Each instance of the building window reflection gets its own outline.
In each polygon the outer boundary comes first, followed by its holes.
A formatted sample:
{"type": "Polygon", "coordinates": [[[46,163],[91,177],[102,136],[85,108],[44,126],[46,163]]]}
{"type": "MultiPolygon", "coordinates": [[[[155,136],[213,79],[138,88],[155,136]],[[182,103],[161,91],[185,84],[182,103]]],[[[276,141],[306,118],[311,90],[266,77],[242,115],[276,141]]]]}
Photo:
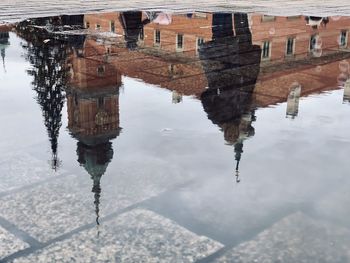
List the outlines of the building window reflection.
{"type": "Polygon", "coordinates": [[[105,67],[103,66],[98,66],[97,71],[98,76],[104,76],[105,71],[105,67]]]}
{"type": "Polygon", "coordinates": [[[99,97],[98,100],[98,108],[100,109],[104,107],[105,101],[104,97],[99,97]]]}
{"type": "Polygon", "coordinates": [[[160,30],[155,30],[154,37],[154,43],[157,45],[159,45],[161,41],[161,37],[160,30]]]}
{"type": "Polygon", "coordinates": [[[296,39],[292,37],[287,39],[286,50],[286,55],[290,56],[294,54],[295,40],[296,39]]]}
{"type": "Polygon", "coordinates": [[[301,18],[301,16],[299,15],[295,16],[289,16],[288,15],[287,20],[296,20],[301,18]]]}
{"type": "Polygon", "coordinates": [[[315,34],[316,35],[312,35],[310,38],[310,44],[309,48],[311,52],[312,51],[316,49],[317,45],[317,37],[319,37],[315,34]]]}
{"type": "Polygon", "coordinates": [[[262,22],[270,22],[275,21],[275,18],[277,17],[268,15],[263,15],[262,18],[262,22]]]}
{"type": "Polygon", "coordinates": [[[197,37],[196,42],[196,50],[198,54],[198,51],[202,44],[203,46],[204,42],[204,39],[201,37],[197,37]]]}
{"type": "Polygon", "coordinates": [[[115,23],[116,22],[112,21],[110,23],[110,31],[114,33],[115,33],[115,23]]]}
{"type": "Polygon", "coordinates": [[[348,32],[346,30],[342,30],[340,34],[340,38],[339,41],[340,47],[347,47],[347,42],[348,32]]]}
{"type": "Polygon", "coordinates": [[[144,40],[144,29],[142,28],[140,29],[139,38],[140,40],[144,40]]]}
{"type": "Polygon", "coordinates": [[[176,39],[176,48],[178,51],[182,51],[183,50],[184,42],[184,36],[181,34],[177,34],[176,39]]]}
{"type": "Polygon", "coordinates": [[[264,41],[262,47],[262,58],[266,59],[270,57],[270,41],[264,41]]]}

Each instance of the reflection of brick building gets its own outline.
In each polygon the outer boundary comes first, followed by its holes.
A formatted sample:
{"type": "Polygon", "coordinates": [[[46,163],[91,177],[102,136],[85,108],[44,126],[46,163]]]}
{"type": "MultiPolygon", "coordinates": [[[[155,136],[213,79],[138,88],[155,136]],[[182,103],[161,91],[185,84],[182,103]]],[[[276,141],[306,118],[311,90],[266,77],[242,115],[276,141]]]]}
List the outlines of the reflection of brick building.
{"type": "MultiPolygon", "coordinates": [[[[290,60],[309,57],[313,48],[322,49],[322,54],[317,50],[314,55],[318,55],[348,48],[349,36],[348,32],[350,24],[350,18],[342,18],[338,20],[331,20],[326,24],[322,24],[315,28],[309,25],[304,16],[282,17],[276,17],[253,14],[249,16],[251,30],[253,37],[253,43],[261,46],[266,51],[261,53],[265,60],[273,61],[290,60]],[[312,46],[314,40],[316,46],[312,46]]],[[[195,56],[199,43],[211,40],[212,14],[204,13],[195,13],[189,17],[185,15],[173,15],[171,25],[160,25],[152,23],[146,25],[140,37],[140,45],[148,48],[153,47],[163,51],[182,53],[187,56],[195,56]]],[[[113,13],[90,15],[85,15],[85,25],[103,32],[109,32],[113,31],[121,35],[124,33],[120,21],[118,12],[113,13]]]]}
{"type": "Polygon", "coordinates": [[[264,49],[266,55],[265,60],[275,61],[292,60],[306,58],[313,55],[317,56],[348,48],[348,43],[349,37],[348,30],[350,26],[350,18],[342,18],[336,21],[331,20],[326,25],[322,24],[317,28],[307,25],[306,18],[302,16],[284,17],[275,17],[259,15],[251,15],[251,27],[254,43],[259,44],[264,49]],[[312,49],[317,49],[314,53],[312,49]]]}
{"type": "MultiPolygon", "coordinates": [[[[286,101],[290,91],[290,87],[296,82],[301,85],[301,97],[314,92],[319,92],[332,88],[337,88],[337,78],[340,73],[338,67],[339,61],[348,58],[347,51],[349,34],[346,29],[350,27],[350,18],[343,18],[336,20],[330,19],[327,24],[314,28],[309,25],[303,16],[291,17],[275,17],[256,15],[250,15],[249,20],[252,33],[253,43],[262,46],[262,55],[268,55],[262,58],[262,69],[255,89],[257,106],[265,106],[286,101]],[[322,54],[312,53],[310,49],[310,42],[313,35],[320,36],[317,43],[322,49],[322,54]],[[290,50],[292,54],[287,54],[290,50]]],[[[171,25],[146,24],[139,42],[140,49],[136,52],[128,52],[122,49],[116,50],[111,59],[118,69],[124,74],[141,79],[148,83],[157,85],[175,91],[179,94],[199,96],[205,89],[208,84],[197,56],[198,42],[202,43],[210,41],[212,30],[212,14],[199,13],[194,15],[190,18],[183,15],[173,15],[171,25]],[[182,35],[182,49],[178,48],[177,43],[178,39],[177,35],[182,35]],[[160,43],[157,43],[157,31],[160,31],[160,43]]],[[[115,31],[122,35],[123,30],[118,17],[118,13],[85,16],[85,23],[90,23],[90,28],[99,25],[100,31],[111,31],[110,24],[114,21],[115,31]]]]}

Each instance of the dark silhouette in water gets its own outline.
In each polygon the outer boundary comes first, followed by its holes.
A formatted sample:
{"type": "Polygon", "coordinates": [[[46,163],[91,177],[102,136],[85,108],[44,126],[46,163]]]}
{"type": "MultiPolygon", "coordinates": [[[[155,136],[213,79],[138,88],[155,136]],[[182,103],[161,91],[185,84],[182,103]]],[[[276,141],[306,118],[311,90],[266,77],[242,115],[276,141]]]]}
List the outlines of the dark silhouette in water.
{"type": "Polygon", "coordinates": [[[209,119],[223,130],[225,139],[228,144],[234,145],[236,165],[235,169],[236,181],[239,182],[239,164],[243,150],[243,142],[245,138],[254,135],[254,129],[251,124],[255,119],[254,112],[254,108],[252,104],[252,96],[260,69],[261,51],[260,47],[252,44],[252,36],[249,27],[247,14],[238,13],[233,15],[225,13],[214,13],[212,25],[212,40],[201,45],[199,49],[199,54],[208,82],[208,89],[200,95],[203,107],[207,114],[209,119]]]}
{"type": "Polygon", "coordinates": [[[124,36],[126,43],[126,45],[129,50],[133,50],[137,48],[137,43],[140,35],[143,30],[144,25],[150,23],[150,19],[146,19],[142,20],[142,12],[140,11],[130,11],[126,12],[122,12],[120,15],[120,19],[124,30],[125,35],[124,36]]]}

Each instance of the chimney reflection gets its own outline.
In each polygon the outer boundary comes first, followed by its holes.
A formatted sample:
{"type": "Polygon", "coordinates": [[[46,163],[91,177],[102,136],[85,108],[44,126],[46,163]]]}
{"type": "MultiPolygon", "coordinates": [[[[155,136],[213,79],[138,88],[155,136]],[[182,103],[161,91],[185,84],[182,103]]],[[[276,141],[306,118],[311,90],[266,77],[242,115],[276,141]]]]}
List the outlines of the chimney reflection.
{"type": "Polygon", "coordinates": [[[224,133],[224,137],[227,143],[234,146],[236,164],[235,169],[236,183],[240,182],[239,171],[239,166],[243,151],[243,141],[254,134],[254,129],[251,124],[255,119],[252,97],[260,67],[261,51],[260,46],[252,44],[252,36],[249,27],[248,18],[246,14],[236,14],[214,13],[212,25],[212,40],[201,44],[199,48],[199,55],[208,83],[208,89],[201,94],[201,101],[209,119],[220,127],[224,133]],[[235,36],[233,33],[234,28],[235,36]]]}
{"type": "Polygon", "coordinates": [[[344,87],[343,102],[346,103],[350,103],[350,78],[345,82],[344,87]]]}
{"type": "Polygon", "coordinates": [[[111,140],[117,137],[120,133],[119,120],[119,88],[121,84],[121,76],[114,66],[108,62],[106,58],[109,54],[104,46],[90,40],[86,40],[83,49],[72,51],[69,57],[67,65],[70,73],[69,87],[67,91],[68,128],[72,136],[78,140],[77,147],[78,162],[89,174],[93,182],[92,192],[94,193],[94,200],[96,216],[96,222],[99,226],[99,219],[101,187],[101,179],[113,157],[113,152],[111,140]]]}
{"type": "Polygon", "coordinates": [[[290,92],[287,99],[287,106],[286,117],[289,117],[293,119],[298,115],[299,104],[299,100],[301,93],[301,85],[297,83],[296,83],[294,84],[293,84],[290,90],[290,92]]]}

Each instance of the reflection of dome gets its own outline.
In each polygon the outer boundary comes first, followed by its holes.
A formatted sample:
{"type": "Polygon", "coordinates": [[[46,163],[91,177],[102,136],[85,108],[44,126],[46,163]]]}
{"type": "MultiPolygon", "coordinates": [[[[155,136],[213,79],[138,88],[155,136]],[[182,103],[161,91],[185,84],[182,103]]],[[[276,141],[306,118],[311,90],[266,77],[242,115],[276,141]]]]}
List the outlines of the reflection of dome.
{"type": "Polygon", "coordinates": [[[81,142],[78,142],[77,147],[78,161],[85,169],[91,176],[94,180],[97,177],[101,177],[105,172],[109,163],[113,157],[113,151],[111,142],[106,142],[101,144],[93,145],[87,145],[81,142]]]}

